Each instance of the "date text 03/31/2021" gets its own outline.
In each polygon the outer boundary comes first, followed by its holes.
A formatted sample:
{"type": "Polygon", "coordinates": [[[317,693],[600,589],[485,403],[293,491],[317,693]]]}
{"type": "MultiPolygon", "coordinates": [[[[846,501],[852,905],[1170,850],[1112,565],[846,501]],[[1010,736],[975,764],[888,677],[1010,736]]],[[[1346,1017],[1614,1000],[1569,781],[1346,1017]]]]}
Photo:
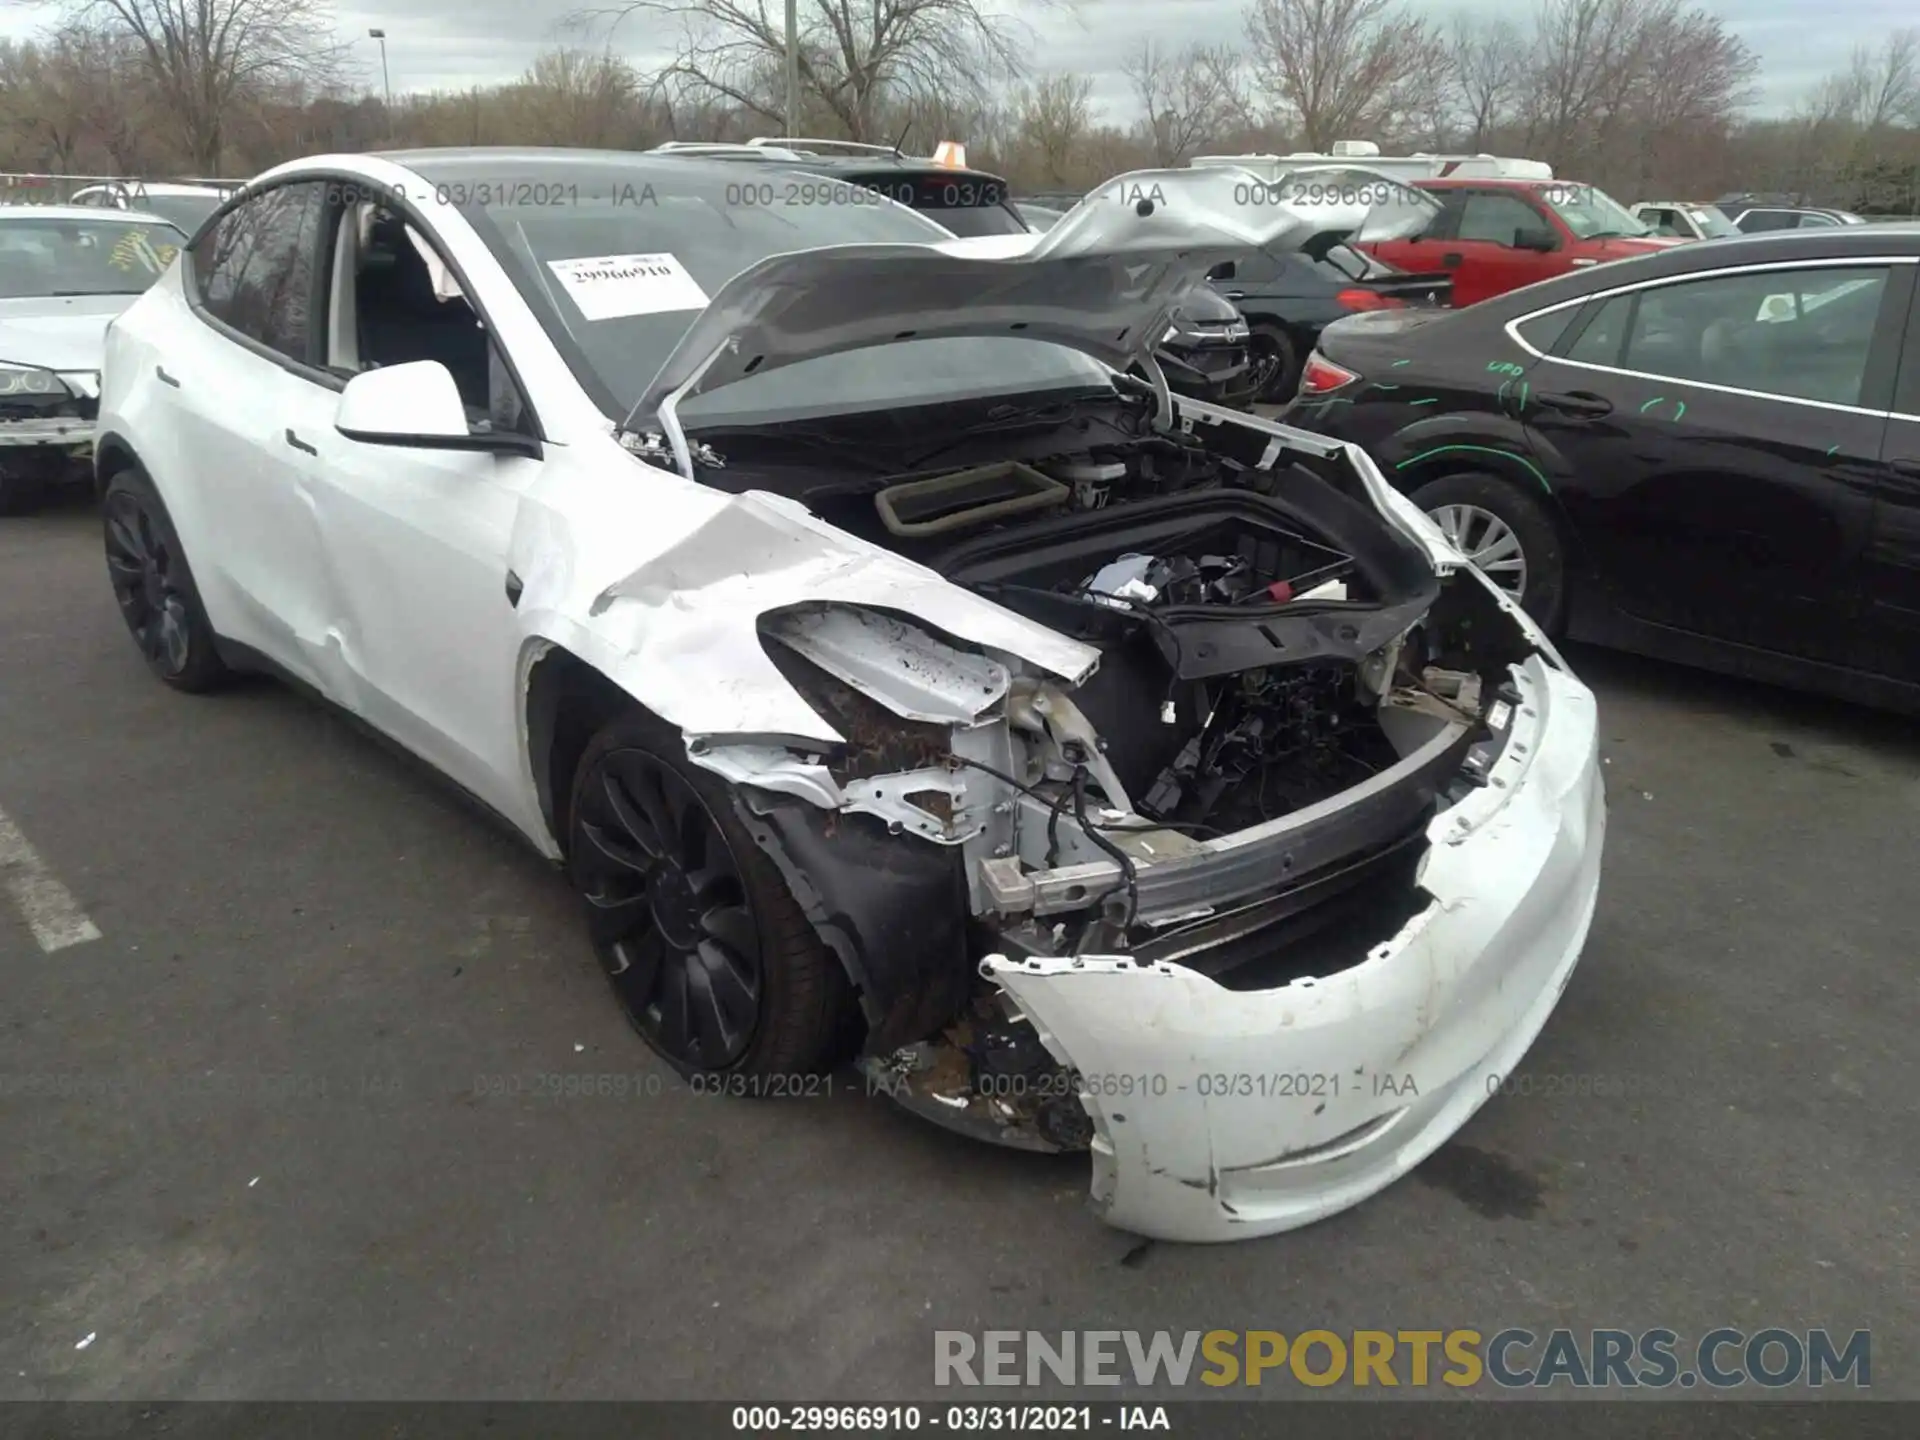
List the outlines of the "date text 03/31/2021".
{"type": "Polygon", "coordinates": [[[1042,1433],[1089,1432],[1099,1429],[1172,1431],[1173,1427],[1164,1406],[1131,1404],[1092,1405],[1024,1404],[971,1404],[946,1406],[894,1405],[751,1405],[732,1408],[732,1429],[748,1433],[871,1433],[896,1434],[926,1430],[960,1433],[1002,1431],[1042,1433]]]}

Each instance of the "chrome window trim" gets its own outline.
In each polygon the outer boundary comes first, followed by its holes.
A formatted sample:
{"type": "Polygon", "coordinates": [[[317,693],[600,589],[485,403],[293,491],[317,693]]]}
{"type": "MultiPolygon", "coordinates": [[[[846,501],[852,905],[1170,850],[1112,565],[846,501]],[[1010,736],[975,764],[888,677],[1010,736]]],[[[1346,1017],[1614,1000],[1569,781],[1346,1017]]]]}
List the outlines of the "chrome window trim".
{"type": "Polygon", "coordinates": [[[1695,388],[1725,394],[1878,418],[1920,420],[1920,416],[1908,416],[1897,412],[1794,397],[1551,356],[1534,348],[1519,333],[1520,326],[1548,314],[1642,290],[1732,275],[1762,274],[1780,271],[1868,266],[1918,265],[1920,256],[1852,256],[1728,266],[1659,277],[1596,291],[1513,318],[1502,327],[1509,340],[1535,359],[1591,371],[1695,388]]]}

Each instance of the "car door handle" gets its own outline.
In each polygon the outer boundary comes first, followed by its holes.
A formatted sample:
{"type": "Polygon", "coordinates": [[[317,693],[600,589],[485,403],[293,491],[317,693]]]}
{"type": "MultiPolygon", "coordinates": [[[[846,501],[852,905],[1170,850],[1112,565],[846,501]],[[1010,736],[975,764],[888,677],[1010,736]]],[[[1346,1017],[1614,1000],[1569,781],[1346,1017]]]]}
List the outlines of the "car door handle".
{"type": "Polygon", "coordinates": [[[166,372],[163,367],[156,365],[155,370],[156,379],[174,388],[180,388],[180,381],[166,372]]]}
{"type": "Polygon", "coordinates": [[[1576,391],[1563,394],[1543,393],[1534,396],[1535,404],[1571,415],[1589,417],[1600,417],[1611,413],[1614,407],[1605,397],[1589,392],[1576,391]]]}
{"type": "Polygon", "coordinates": [[[1245,298],[1246,292],[1240,290],[1222,291],[1224,297],[1230,300],[1237,301],[1245,298]]]}
{"type": "Polygon", "coordinates": [[[285,441],[292,447],[303,452],[317,457],[318,453],[317,449],[304,441],[289,427],[285,432],[285,441]]]}

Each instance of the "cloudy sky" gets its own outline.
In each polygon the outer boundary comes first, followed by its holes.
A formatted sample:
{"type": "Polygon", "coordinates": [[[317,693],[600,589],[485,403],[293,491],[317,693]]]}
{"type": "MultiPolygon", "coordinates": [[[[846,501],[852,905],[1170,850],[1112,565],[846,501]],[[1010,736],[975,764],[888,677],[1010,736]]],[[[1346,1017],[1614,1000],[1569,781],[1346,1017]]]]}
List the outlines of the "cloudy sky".
{"type": "MultiPolygon", "coordinates": [[[[559,22],[575,5],[611,0],[356,0],[352,7],[337,4],[334,12],[342,37],[356,37],[363,84],[376,91],[381,83],[377,44],[364,37],[368,27],[384,27],[393,90],[461,88],[511,78],[524,70],[533,51],[566,39],[559,22]]],[[[1095,103],[1114,121],[1129,118],[1134,108],[1120,67],[1147,35],[1173,43],[1236,40],[1246,0],[1056,0],[1055,4],[1024,9],[1048,68],[1077,71],[1095,79],[1095,103]]],[[[1763,108],[1785,108],[1826,72],[1844,65],[1853,46],[1873,41],[1914,18],[1910,0],[1832,0],[1820,8],[1816,24],[1803,0],[1719,0],[1718,10],[1763,59],[1763,108]]],[[[616,31],[616,47],[642,66],[671,49],[674,32],[657,19],[638,13],[616,31]]],[[[0,34],[23,35],[58,14],[61,4],[0,0],[0,34]]],[[[1414,8],[1439,18],[1462,8],[1492,8],[1458,0],[1410,0],[1414,8]]],[[[1509,15],[1519,7],[1499,5],[1509,15]]]]}

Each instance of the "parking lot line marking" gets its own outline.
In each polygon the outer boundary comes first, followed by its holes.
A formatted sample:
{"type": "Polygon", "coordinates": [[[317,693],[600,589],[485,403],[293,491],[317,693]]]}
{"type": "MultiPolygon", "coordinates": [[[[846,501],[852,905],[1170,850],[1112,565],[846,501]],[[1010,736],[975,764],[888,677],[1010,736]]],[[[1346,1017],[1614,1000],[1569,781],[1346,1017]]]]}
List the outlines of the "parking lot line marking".
{"type": "Polygon", "coordinates": [[[0,809],[0,877],[43,951],[50,952],[102,938],[98,929],[7,814],[0,809]]]}

